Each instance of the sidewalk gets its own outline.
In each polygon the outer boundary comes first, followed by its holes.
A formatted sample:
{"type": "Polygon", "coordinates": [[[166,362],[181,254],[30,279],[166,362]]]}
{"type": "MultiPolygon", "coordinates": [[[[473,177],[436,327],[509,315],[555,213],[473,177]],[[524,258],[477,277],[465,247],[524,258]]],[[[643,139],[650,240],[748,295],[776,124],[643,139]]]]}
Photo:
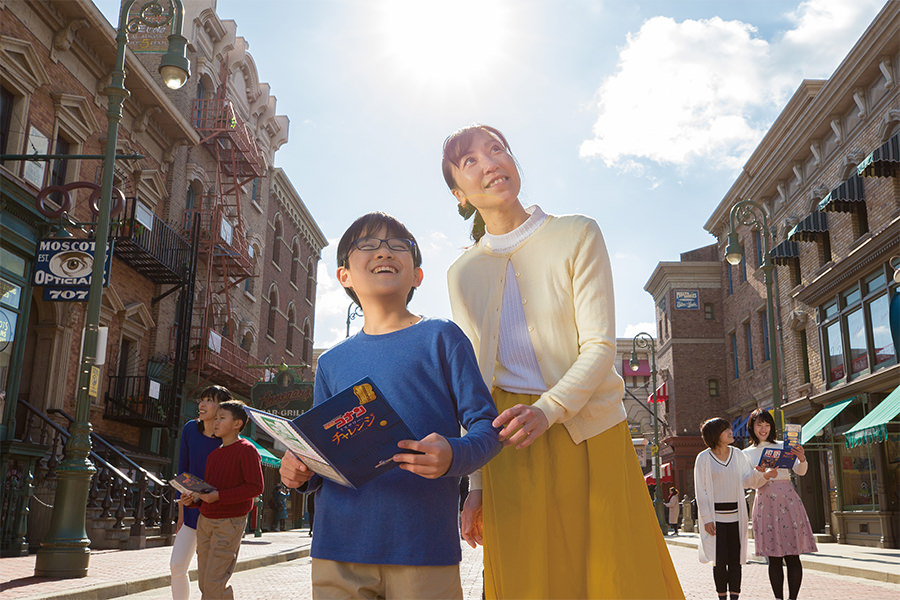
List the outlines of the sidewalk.
{"type": "MultiPolygon", "coordinates": [[[[802,555],[803,568],[846,576],[862,578],[900,585],[900,549],[885,549],[834,543],[818,543],[818,553],[802,555]]],[[[669,545],[696,548],[699,544],[699,533],[681,533],[676,536],[667,536],[666,540],[669,545]]],[[[751,562],[765,562],[765,558],[754,556],[754,541],[749,539],[748,557],[751,562]]]]}
{"type": "MultiPolygon", "coordinates": [[[[87,577],[76,579],[39,578],[34,576],[35,555],[0,559],[0,596],[5,600],[102,600],[169,586],[169,561],[171,546],[138,550],[99,550],[91,553],[87,577]]],[[[259,568],[308,556],[311,539],[306,528],[291,531],[265,533],[258,539],[247,533],[241,544],[236,571],[259,568]]],[[[196,580],[196,556],[189,572],[191,580],[196,580]]]]}

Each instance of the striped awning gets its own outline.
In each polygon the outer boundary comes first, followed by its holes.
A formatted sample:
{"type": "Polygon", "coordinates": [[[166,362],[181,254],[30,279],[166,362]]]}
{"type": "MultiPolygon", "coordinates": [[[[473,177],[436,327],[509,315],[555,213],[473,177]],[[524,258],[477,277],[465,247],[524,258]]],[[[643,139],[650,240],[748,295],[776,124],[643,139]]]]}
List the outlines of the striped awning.
{"type": "Polygon", "coordinates": [[[770,250],[770,257],[775,264],[778,265],[785,266],[799,260],[799,243],[789,240],[785,240],[770,250]]]}
{"type": "Polygon", "coordinates": [[[864,206],[865,200],[863,180],[859,175],[854,175],[835,188],[821,200],[817,207],[818,211],[833,212],[853,212],[864,206]]]}
{"type": "Polygon", "coordinates": [[[844,434],[847,448],[851,448],[864,444],[883,442],[888,438],[887,424],[900,414],[900,386],[898,386],[879,404],[875,407],[858,423],[844,434]]]}
{"type": "Polygon", "coordinates": [[[900,176],[900,133],[893,136],[886,142],[866,157],[857,167],[857,174],[863,177],[893,177],[900,176]]]}
{"type": "Polygon", "coordinates": [[[787,237],[789,241],[795,241],[814,242],[820,236],[829,234],[827,214],[817,210],[803,218],[799,223],[790,230],[787,237]]]}

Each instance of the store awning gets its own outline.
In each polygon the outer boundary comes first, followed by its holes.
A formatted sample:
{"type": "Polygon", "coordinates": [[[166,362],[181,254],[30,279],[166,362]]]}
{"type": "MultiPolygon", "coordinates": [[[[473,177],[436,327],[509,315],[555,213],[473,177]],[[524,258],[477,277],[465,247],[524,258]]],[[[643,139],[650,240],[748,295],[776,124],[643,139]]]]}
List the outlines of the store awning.
{"type": "Polygon", "coordinates": [[[801,445],[805,445],[850,404],[856,397],[849,398],[826,406],[810,419],[807,423],[802,426],[801,435],[801,445]]]}
{"type": "Polygon", "coordinates": [[[638,362],[638,369],[635,371],[632,370],[630,364],[630,359],[622,359],[622,376],[636,376],[649,377],[651,374],[651,367],[649,361],[646,359],[640,359],[638,362]]]}
{"type": "Polygon", "coordinates": [[[664,382],[657,388],[655,393],[648,395],[647,403],[660,402],[666,402],[669,398],[667,391],[667,382],[664,382]]]}
{"type": "Polygon", "coordinates": [[[264,467],[276,468],[280,468],[280,459],[273,455],[270,451],[259,444],[253,439],[241,436],[242,439],[245,439],[255,446],[260,455],[261,462],[264,467]]]}
{"type": "Polygon", "coordinates": [[[853,212],[858,210],[865,205],[864,187],[862,178],[858,175],[854,175],[835,188],[824,197],[818,204],[818,211],[831,212],[853,212]]]}
{"type": "Polygon", "coordinates": [[[792,228],[788,234],[787,238],[792,241],[815,242],[819,236],[828,234],[828,222],[826,213],[817,210],[803,218],[797,225],[792,228]]]}
{"type": "Polygon", "coordinates": [[[860,445],[885,441],[887,437],[887,424],[900,413],[900,386],[898,386],[858,423],[844,434],[847,448],[852,448],[860,445]]]}
{"type": "Polygon", "coordinates": [[[863,177],[893,177],[900,176],[900,133],[893,136],[881,146],[866,157],[857,167],[857,174],[863,177]]]}
{"type": "MultiPolygon", "coordinates": [[[[671,463],[663,463],[660,467],[661,482],[674,482],[672,475],[671,463]]],[[[645,481],[648,485],[652,485],[656,483],[656,479],[654,475],[654,470],[652,470],[644,476],[645,481]]]]}
{"type": "Polygon", "coordinates": [[[799,261],[799,247],[798,243],[790,240],[785,240],[773,248],[770,252],[770,257],[775,264],[783,266],[789,265],[793,261],[799,261]]]}

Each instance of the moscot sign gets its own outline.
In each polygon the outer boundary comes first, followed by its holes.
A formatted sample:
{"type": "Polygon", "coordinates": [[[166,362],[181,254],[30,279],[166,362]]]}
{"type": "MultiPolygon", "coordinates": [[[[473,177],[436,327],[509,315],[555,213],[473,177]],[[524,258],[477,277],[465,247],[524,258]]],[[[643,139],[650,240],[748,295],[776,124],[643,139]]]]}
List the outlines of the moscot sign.
{"type": "Polygon", "coordinates": [[[289,419],[295,418],[311,408],[313,401],[313,382],[300,382],[290,370],[284,369],[278,372],[271,382],[262,382],[254,384],[251,390],[251,405],[255,408],[289,419]]]}

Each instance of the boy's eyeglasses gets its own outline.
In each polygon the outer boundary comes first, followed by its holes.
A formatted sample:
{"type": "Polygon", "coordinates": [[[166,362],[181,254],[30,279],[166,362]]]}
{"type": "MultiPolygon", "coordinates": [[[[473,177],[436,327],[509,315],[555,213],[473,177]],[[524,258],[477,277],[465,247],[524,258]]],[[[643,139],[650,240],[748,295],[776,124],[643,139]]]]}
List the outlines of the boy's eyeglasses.
{"type": "Polygon", "coordinates": [[[351,245],[355,248],[361,251],[371,252],[380,249],[383,244],[387,246],[391,250],[397,252],[411,252],[415,246],[415,242],[410,239],[402,238],[392,238],[384,239],[372,237],[364,237],[353,241],[351,245]]]}

